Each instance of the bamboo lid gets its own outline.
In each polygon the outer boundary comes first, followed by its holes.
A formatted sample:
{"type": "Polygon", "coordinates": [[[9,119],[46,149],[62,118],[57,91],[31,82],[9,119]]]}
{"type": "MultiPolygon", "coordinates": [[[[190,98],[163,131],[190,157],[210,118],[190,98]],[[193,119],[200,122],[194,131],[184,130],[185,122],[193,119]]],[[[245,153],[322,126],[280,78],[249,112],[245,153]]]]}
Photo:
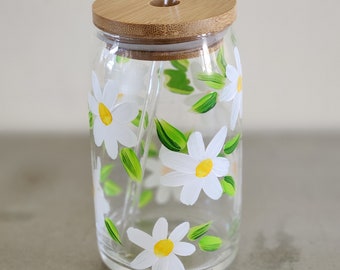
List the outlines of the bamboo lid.
{"type": "Polygon", "coordinates": [[[236,17],[235,0],[95,0],[92,7],[93,15],[93,21],[96,27],[105,32],[129,39],[129,38],[140,40],[140,42],[157,44],[158,43],[172,43],[193,40],[200,36],[218,33],[222,31],[234,21],[236,17]],[[163,6],[166,1],[170,2],[169,6],[163,6]]]}

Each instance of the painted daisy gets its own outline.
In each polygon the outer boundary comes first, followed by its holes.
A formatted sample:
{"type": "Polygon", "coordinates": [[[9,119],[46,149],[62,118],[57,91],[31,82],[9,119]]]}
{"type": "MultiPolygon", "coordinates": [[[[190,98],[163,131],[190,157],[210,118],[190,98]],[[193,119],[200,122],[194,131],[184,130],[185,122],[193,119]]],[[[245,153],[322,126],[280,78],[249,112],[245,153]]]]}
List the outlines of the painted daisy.
{"type": "Polygon", "coordinates": [[[211,72],[211,66],[208,70],[204,71],[200,63],[195,61],[194,61],[190,63],[190,69],[191,77],[190,79],[196,91],[186,97],[185,98],[185,103],[190,106],[191,106],[206,95],[212,92],[213,90],[212,88],[207,85],[204,81],[198,79],[198,75],[203,73],[207,73],[211,72]]]}
{"type": "Polygon", "coordinates": [[[192,82],[195,87],[195,89],[199,89],[198,90],[203,92],[207,92],[211,91],[211,87],[208,86],[204,81],[200,80],[197,79],[199,74],[206,73],[210,73],[212,72],[212,68],[210,65],[207,69],[207,66],[204,70],[202,66],[199,62],[193,61],[190,66],[190,70],[192,75],[192,82]]]}
{"type": "Polygon", "coordinates": [[[94,198],[97,229],[103,228],[104,226],[104,220],[105,216],[110,210],[110,206],[106,199],[102,188],[100,183],[101,167],[101,162],[100,157],[97,157],[96,166],[93,171],[94,194],[94,198]]]}
{"type": "Polygon", "coordinates": [[[135,269],[146,269],[152,266],[152,270],[183,270],[185,269],[182,263],[177,256],[188,256],[193,254],[196,249],[193,244],[181,241],[186,235],[190,228],[189,222],[184,222],[179,225],[168,235],[168,222],[163,216],[156,221],[152,232],[152,236],[138,229],[130,227],[127,231],[128,238],[132,242],[145,250],[140,253],[131,263],[131,267],[135,269]]]}
{"type": "Polygon", "coordinates": [[[120,94],[122,99],[136,99],[138,96],[143,102],[143,100],[140,96],[142,93],[143,95],[146,88],[146,84],[148,68],[145,64],[131,60],[121,66],[116,67],[118,68],[113,71],[114,76],[115,80],[119,86],[120,94]]]}
{"type": "Polygon", "coordinates": [[[205,149],[204,141],[200,132],[193,132],[190,136],[187,143],[188,154],[173,152],[163,147],[161,148],[159,157],[163,164],[164,165],[172,169],[173,171],[163,176],[162,175],[161,184],[172,187],[183,186],[180,197],[181,202],[187,205],[193,205],[197,200],[202,189],[208,197],[214,200],[218,200],[221,196],[223,192],[221,185],[218,178],[227,175],[229,167],[229,162],[226,158],[218,156],[224,144],[227,133],[227,127],[222,127],[217,133],[205,149]]]}
{"type": "Polygon", "coordinates": [[[239,52],[236,46],[234,49],[234,54],[236,63],[236,67],[228,64],[226,68],[226,75],[230,82],[222,91],[220,97],[220,101],[224,101],[227,102],[233,100],[232,104],[231,121],[231,129],[234,130],[235,128],[238,116],[242,117],[242,99],[243,91],[242,93],[243,88],[242,83],[242,69],[241,65],[239,52]]]}
{"type": "Polygon", "coordinates": [[[161,176],[168,172],[170,170],[169,169],[163,166],[158,160],[154,159],[149,159],[146,163],[146,170],[150,171],[152,173],[146,177],[144,182],[144,186],[147,188],[157,188],[155,199],[157,203],[162,204],[164,204],[169,201],[169,200],[172,196],[176,201],[180,201],[180,190],[177,188],[173,188],[161,185],[160,182],[161,176]]]}
{"type": "Polygon", "coordinates": [[[135,119],[138,114],[137,104],[126,102],[115,106],[118,94],[118,90],[114,87],[114,83],[112,80],[108,80],[104,87],[103,92],[101,90],[98,78],[94,71],[92,74],[93,97],[90,93],[88,98],[89,108],[95,117],[93,129],[95,143],[99,148],[104,142],[107,153],[112,159],[116,159],[118,151],[118,142],[127,147],[132,147],[136,145],[137,141],[137,137],[128,126],[133,119],[135,119]]]}

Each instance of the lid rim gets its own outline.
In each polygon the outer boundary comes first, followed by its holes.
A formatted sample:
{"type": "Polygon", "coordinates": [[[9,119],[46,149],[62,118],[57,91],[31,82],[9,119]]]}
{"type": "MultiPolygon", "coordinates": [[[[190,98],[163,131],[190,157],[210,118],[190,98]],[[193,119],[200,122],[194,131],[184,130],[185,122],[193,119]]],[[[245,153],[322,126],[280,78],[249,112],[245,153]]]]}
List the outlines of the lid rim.
{"type": "MultiPolygon", "coordinates": [[[[174,42],[178,40],[191,40],[196,38],[205,34],[221,32],[234,22],[236,18],[236,0],[210,0],[209,3],[212,3],[215,8],[205,13],[198,16],[194,14],[194,11],[188,9],[191,3],[196,5],[194,10],[202,12],[204,6],[196,6],[205,1],[189,0],[182,0],[186,5],[177,5],[169,8],[176,12],[163,11],[168,16],[163,16],[159,15],[159,19],[156,15],[148,21],[147,17],[148,13],[142,10],[137,12],[135,9],[126,11],[126,6],[136,0],[124,0],[124,2],[118,1],[121,5],[113,9],[112,5],[113,1],[103,0],[96,0],[93,4],[92,12],[94,25],[99,29],[110,34],[116,35],[133,39],[154,40],[173,40],[174,42]],[[219,4],[224,3],[220,9],[216,10],[216,6],[221,5],[219,4]],[[123,14],[117,15],[121,9],[123,14]],[[154,21],[156,17],[159,21],[154,21]]],[[[162,8],[156,7],[156,9],[164,9],[162,8]]],[[[137,1],[142,3],[142,0],[137,1]]]]}

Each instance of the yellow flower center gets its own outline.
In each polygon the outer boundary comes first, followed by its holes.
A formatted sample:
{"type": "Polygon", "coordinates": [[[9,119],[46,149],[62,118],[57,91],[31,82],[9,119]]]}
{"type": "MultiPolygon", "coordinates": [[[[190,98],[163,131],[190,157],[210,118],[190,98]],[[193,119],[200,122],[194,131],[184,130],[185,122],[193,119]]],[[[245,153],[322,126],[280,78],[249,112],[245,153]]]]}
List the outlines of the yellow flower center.
{"type": "Polygon", "coordinates": [[[99,114],[102,121],[105,125],[107,125],[111,124],[112,120],[112,115],[108,108],[102,103],[99,103],[99,114]]]}
{"type": "Polygon", "coordinates": [[[172,171],[171,170],[171,169],[167,167],[163,166],[161,170],[161,175],[164,175],[172,171]]]}
{"type": "Polygon", "coordinates": [[[165,239],[157,242],[154,246],[154,254],[158,257],[165,257],[169,255],[172,251],[174,247],[174,243],[169,239],[165,239]]]}
{"type": "Polygon", "coordinates": [[[213,163],[211,159],[206,159],[202,161],[201,161],[196,168],[196,176],[200,178],[206,177],[211,171],[213,167],[213,163]]]}
{"type": "Polygon", "coordinates": [[[237,86],[237,91],[240,92],[242,91],[243,84],[242,81],[242,76],[240,76],[238,77],[237,86]]]}

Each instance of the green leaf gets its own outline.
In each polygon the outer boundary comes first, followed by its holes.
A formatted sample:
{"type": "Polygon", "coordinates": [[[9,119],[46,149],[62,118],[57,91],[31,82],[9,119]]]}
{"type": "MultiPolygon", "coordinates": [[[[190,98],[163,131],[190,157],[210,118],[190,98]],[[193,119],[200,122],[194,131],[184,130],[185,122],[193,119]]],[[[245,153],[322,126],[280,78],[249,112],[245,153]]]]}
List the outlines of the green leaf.
{"type": "Polygon", "coordinates": [[[186,147],[187,139],[185,135],[180,131],[176,128],[164,120],[158,120],[156,117],[155,121],[157,133],[159,139],[165,147],[166,147],[170,150],[178,152],[185,148],[186,147]]]}
{"type": "Polygon", "coordinates": [[[189,233],[188,231],[187,237],[189,240],[194,241],[202,236],[208,231],[210,227],[212,222],[208,222],[208,223],[203,224],[190,228],[189,233]]]}
{"type": "Polygon", "coordinates": [[[213,108],[214,108],[217,102],[217,96],[218,96],[216,92],[211,92],[203,97],[199,100],[192,106],[192,110],[198,113],[205,113],[209,111],[213,108]]]}
{"type": "MultiPolygon", "coordinates": [[[[139,127],[143,111],[142,113],[142,110],[139,110],[139,112],[136,118],[132,121],[130,122],[137,127],[139,127]]],[[[149,123],[148,113],[146,112],[144,117],[145,119],[144,124],[144,128],[148,128],[147,127],[149,123]]]]}
{"type": "Polygon", "coordinates": [[[93,114],[90,110],[88,113],[89,121],[89,126],[91,130],[93,127],[94,122],[93,115],[93,114]]]}
{"type": "Polygon", "coordinates": [[[222,239],[218,237],[214,236],[205,236],[200,239],[198,244],[200,249],[203,251],[211,252],[214,251],[218,250],[221,247],[222,243],[222,239]]]}
{"type": "Polygon", "coordinates": [[[120,159],[126,172],[132,180],[139,182],[142,180],[143,174],[141,165],[139,160],[133,149],[127,148],[122,148],[120,152],[120,159]]]}
{"type": "Polygon", "coordinates": [[[120,244],[122,244],[121,241],[121,239],[118,231],[116,227],[113,222],[109,218],[105,218],[105,225],[108,232],[112,239],[116,242],[120,244]]]}
{"type": "Polygon", "coordinates": [[[100,182],[102,183],[106,181],[112,171],[113,167],[113,165],[112,164],[108,164],[106,165],[101,168],[100,177],[100,182]]]}
{"type": "Polygon", "coordinates": [[[240,133],[239,133],[230,140],[226,142],[226,144],[224,146],[224,153],[226,154],[230,154],[236,149],[238,145],[240,140],[240,135],[241,137],[240,133]]]}
{"type": "Polygon", "coordinates": [[[145,119],[144,124],[144,128],[148,128],[147,127],[149,123],[149,120],[148,113],[146,112],[144,117],[145,119]]]}
{"type": "Polygon", "coordinates": [[[233,32],[231,35],[231,40],[234,46],[236,46],[237,42],[237,39],[235,35],[234,34],[233,32]]]}
{"type": "Polygon", "coordinates": [[[221,185],[224,193],[229,195],[230,196],[234,196],[236,191],[235,184],[235,182],[232,176],[225,176],[221,182],[221,185]]]}
{"type": "Polygon", "coordinates": [[[225,82],[226,78],[220,74],[218,73],[207,74],[205,73],[201,73],[197,75],[197,79],[205,82],[208,86],[218,90],[223,89],[225,85],[225,82]]]}
{"type": "MultiPolygon", "coordinates": [[[[158,155],[158,151],[157,147],[154,142],[151,141],[149,145],[148,157],[157,157],[158,155]]],[[[141,140],[141,156],[145,155],[144,154],[145,148],[145,141],[143,140],[141,140]]]]}
{"type": "Polygon", "coordinates": [[[149,148],[148,157],[157,157],[158,155],[158,151],[157,147],[154,142],[150,142],[149,148]]]}
{"type": "Polygon", "coordinates": [[[191,94],[194,90],[194,88],[190,85],[190,81],[187,77],[185,72],[182,70],[165,69],[164,72],[166,79],[166,85],[169,90],[174,93],[178,94],[187,95],[191,94]]]}
{"type": "Polygon", "coordinates": [[[224,49],[222,46],[218,52],[216,62],[217,60],[217,64],[219,68],[220,69],[223,76],[226,77],[226,69],[227,63],[224,56],[224,49]]]}
{"type": "Polygon", "coordinates": [[[175,60],[171,61],[172,66],[181,71],[182,71],[186,72],[188,68],[189,64],[189,61],[186,59],[182,59],[184,60],[175,60]]]}
{"type": "Polygon", "coordinates": [[[104,191],[107,196],[116,196],[120,194],[122,190],[120,186],[111,180],[109,180],[104,183],[104,191]]]}
{"type": "Polygon", "coordinates": [[[116,62],[119,63],[125,63],[129,61],[129,58],[128,58],[121,56],[117,55],[116,58],[116,62]]]}
{"type": "Polygon", "coordinates": [[[141,194],[140,200],[138,206],[140,208],[144,207],[145,206],[152,201],[153,197],[153,191],[151,190],[144,190],[141,194]]]}

